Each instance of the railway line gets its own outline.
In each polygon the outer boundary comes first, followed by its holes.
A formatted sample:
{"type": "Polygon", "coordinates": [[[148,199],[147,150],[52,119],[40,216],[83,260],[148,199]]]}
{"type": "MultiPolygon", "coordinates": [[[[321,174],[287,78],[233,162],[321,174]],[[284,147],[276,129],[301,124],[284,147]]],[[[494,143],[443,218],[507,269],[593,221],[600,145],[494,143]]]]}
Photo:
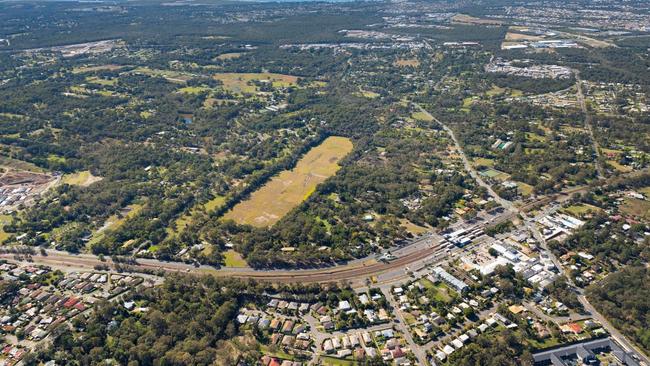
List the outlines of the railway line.
{"type": "MultiPolygon", "coordinates": [[[[317,283],[342,281],[356,279],[365,278],[383,273],[390,270],[401,269],[410,264],[424,259],[432,255],[442,253],[444,247],[437,243],[427,244],[425,248],[408,253],[388,262],[368,261],[347,265],[317,269],[293,270],[264,270],[221,268],[205,266],[196,267],[190,264],[143,259],[138,260],[129,266],[135,269],[144,270],[162,270],[168,272],[190,272],[202,275],[212,274],[211,275],[285,283],[297,282],[306,283],[317,283]]],[[[102,261],[97,257],[89,255],[76,255],[55,251],[47,251],[47,255],[33,254],[30,258],[34,263],[73,270],[83,270],[93,269],[98,266],[120,264],[108,260],[102,261]]],[[[9,260],[15,260],[15,254],[9,253],[3,253],[0,257],[9,260]]],[[[420,240],[433,240],[429,238],[420,240]]]]}
{"type": "MultiPolygon", "coordinates": [[[[389,262],[376,262],[371,264],[358,266],[345,266],[335,267],[324,270],[287,271],[286,273],[271,273],[274,282],[301,282],[305,283],[324,282],[333,282],[364,278],[377,275],[392,270],[405,268],[410,264],[427,258],[433,255],[442,253],[444,247],[439,244],[397,258],[389,262]]],[[[235,273],[230,273],[217,271],[217,275],[228,275],[233,277],[263,280],[269,280],[269,272],[235,273]]]]}

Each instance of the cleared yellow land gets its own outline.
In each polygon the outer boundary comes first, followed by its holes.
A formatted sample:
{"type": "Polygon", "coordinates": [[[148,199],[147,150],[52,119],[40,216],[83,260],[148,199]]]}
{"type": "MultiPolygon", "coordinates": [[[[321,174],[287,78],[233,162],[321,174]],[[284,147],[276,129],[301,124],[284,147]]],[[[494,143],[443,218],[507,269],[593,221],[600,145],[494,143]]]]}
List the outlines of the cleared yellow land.
{"type": "Polygon", "coordinates": [[[495,163],[496,162],[492,159],[484,158],[475,158],[473,162],[473,164],[475,167],[482,166],[490,167],[494,167],[495,163]]]}
{"type": "Polygon", "coordinates": [[[625,200],[624,204],[620,206],[620,210],[626,214],[644,218],[645,219],[650,219],[650,203],[649,201],[634,199],[630,198],[625,200]]]}
{"type": "Polygon", "coordinates": [[[211,90],[209,87],[201,86],[189,86],[181,88],[178,91],[179,93],[196,95],[201,93],[210,91],[211,90]]]}
{"type": "Polygon", "coordinates": [[[220,80],[223,84],[224,89],[234,93],[242,94],[243,93],[255,93],[257,90],[256,86],[249,82],[254,81],[269,82],[276,88],[293,86],[297,84],[298,77],[290,75],[277,74],[273,73],[218,73],[213,76],[215,79],[220,80]]]}
{"type": "Polygon", "coordinates": [[[120,65],[109,64],[105,65],[87,66],[77,67],[73,68],[72,73],[75,74],[91,72],[100,71],[116,71],[121,69],[126,66],[124,66],[120,65]]]}
{"type": "Polygon", "coordinates": [[[64,175],[62,181],[64,183],[72,185],[84,186],[88,186],[102,179],[103,178],[95,176],[89,171],[82,171],[78,172],[64,175]]]}
{"type": "Polygon", "coordinates": [[[528,184],[521,182],[516,182],[520,191],[523,196],[530,196],[534,191],[534,187],[528,184]]]}
{"type": "Polygon", "coordinates": [[[420,226],[411,222],[410,220],[406,219],[400,219],[400,223],[402,227],[403,227],[409,232],[415,235],[418,235],[427,232],[428,229],[426,227],[420,226]]]}
{"type": "Polygon", "coordinates": [[[632,171],[633,169],[632,167],[623,165],[618,162],[619,161],[611,160],[607,160],[607,163],[613,167],[617,170],[624,173],[632,171]]]}
{"type": "Polygon", "coordinates": [[[169,70],[152,69],[145,67],[139,67],[131,71],[131,73],[144,75],[152,77],[162,77],[169,81],[173,83],[178,83],[182,84],[187,82],[188,80],[192,79],[193,75],[189,73],[182,72],[169,70]]]}
{"type": "Polygon", "coordinates": [[[592,205],[586,204],[576,204],[565,208],[564,210],[570,214],[578,217],[582,217],[584,215],[589,213],[593,213],[602,212],[602,209],[598,207],[592,205]]]}
{"type": "Polygon", "coordinates": [[[531,35],[519,33],[514,33],[510,31],[506,33],[505,38],[506,41],[520,41],[522,40],[537,41],[545,39],[542,37],[531,35]]]}
{"type": "Polygon", "coordinates": [[[576,39],[577,41],[586,45],[590,47],[597,48],[618,47],[614,44],[602,40],[596,39],[579,34],[564,32],[556,31],[559,35],[564,37],[576,39]]]}
{"type": "Polygon", "coordinates": [[[212,199],[204,204],[205,209],[209,212],[214,210],[220,207],[225,201],[225,197],[223,196],[216,196],[216,197],[212,199]]]}
{"type": "Polygon", "coordinates": [[[98,242],[103,238],[105,234],[105,230],[116,230],[126,222],[126,220],[131,218],[135,216],[142,210],[143,206],[142,204],[132,204],[127,206],[125,210],[123,210],[123,214],[121,217],[117,215],[113,215],[109,217],[101,228],[92,234],[92,236],[88,244],[91,245],[98,242]]]}
{"type": "Polygon", "coordinates": [[[0,167],[8,168],[12,168],[18,170],[23,170],[31,172],[40,173],[46,173],[45,169],[37,166],[32,163],[11,158],[2,156],[0,156],[0,167]]]}
{"type": "Polygon", "coordinates": [[[487,91],[486,90],[486,95],[489,96],[494,96],[499,95],[505,92],[505,88],[501,88],[495,85],[493,85],[491,89],[487,91]]]}
{"type": "Polygon", "coordinates": [[[92,76],[94,77],[86,77],[86,81],[90,83],[106,86],[112,86],[116,85],[118,80],[115,78],[111,78],[107,79],[96,77],[92,76]]]}
{"type": "Polygon", "coordinates": [[[0,215],[0,244],[5,240],[10,237],[10,234],[5,232],[3,228],[6,224],[7,225],[11,223],[13,218],[9,215],[0,215]]]}
{"type": "Polygon", "coordinates": [[[273,225],[312,193],[313,193],[317,185],[336,173],[340,167],[337,163],[352,150],[353,144],[348,138],[340,137],[329,137],[318,146],[312,149],[299,161],[294,169],[283,171],[260,189],[253,193],[249,199],[238,204],[223,217],[231,219],[240,224],[248,224],[258,227],[263,227],[273,225]]]}
{"type": "Polygon", "coordinates": [[[243,53],[235,52],[231,52],[233,53],[228,53],[220,54],[219,56],[215,57],[220,60],[226,60],[239,58],[243,53]]]}
{"type": "Polygon", "coordinates": [[[358,92],[357,95],[360,96],[370,99],[374,99],[379,97],[380,95],[380,94],[375,92],[364,90],[362,90],[358,92]]]}
{"type": "Polygon", "coordinates": [[[394,64],[399,67],[416,67],[420,65],[420,64],[419,60],[415,59],[398,59],[394,64]]]}
{"type": "Polygon", "coordinates": [[[484,25],[501,25],[502,23],[501,21],[497,20],[481,18],[477,18],[466,14],[457,14],[451,18],[452,23],[471,24],[484,25]]]}
{"type": "Polygon", "coordinates": [[[412,114],[412,118],[423,121],[429,122],[433,121],[433,120],[432,116],[426,113],[419,111],[417,112],[415,112],[412,114]]]}
{"type": "Polygon", "coordinates": [[[233,250],[228,250],[223,253],[224,257],[224,265],[227,267],[246,267],[247,265],[246,261],[244,260],[240,254],[233,250]]]}

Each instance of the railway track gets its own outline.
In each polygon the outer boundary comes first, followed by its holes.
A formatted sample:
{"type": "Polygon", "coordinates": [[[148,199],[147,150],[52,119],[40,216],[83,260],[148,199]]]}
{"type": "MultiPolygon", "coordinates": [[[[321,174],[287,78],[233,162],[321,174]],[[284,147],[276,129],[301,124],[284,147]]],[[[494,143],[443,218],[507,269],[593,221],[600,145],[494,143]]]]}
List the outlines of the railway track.
{"type": "MultiPolygon", "coordinates": [[[[198,268],[184,263],[141,260],[128,266],[142,270],[163,270],[167,272],[191,272],[197,274],[223,276],[237,278],[286,283],[294,282],[313,283],[333,282],[364,278],[380,274],[388,271],[402,268],[435,254],[440,254],[443,248],[438,242],[430,246],[404,255],[389,262],[373,262],[368,264],[364,262],[359,264],[309,270],[256,270],[244,271],[225,268],[218,269],[205,267],[198,268]]],[[[70,270],[93,269],[98,266],[103,265],[120,264],[109,261],[102,261],[95,257],[74,255],[61,253],[51,253],[47,255],[35,254],[30,257],[34,263],[69,268],[70,270]]],[[[0,258],[13,259],[14,254],[0,254],[0,258]]]]}
{"type": "Polygon", "coordinates": [[[382,262],[378,262],[367,265],[355,266],[351,267],[347,266],[335,267],[322,270],[289,271],[285,272],[277,273],[254,272],[250,273],[230,273],[217,271],[216,275],[227,275],[232,277],[253,279],[260,280],[271,280],[275,282],[303,282],[307,283],[322,282],[334,282],[354,279],[365,278],[381,274],[391,270],[404,268],[410,264],[424,259],[432,255],[441,253],[443,247],[439,244],[397,258],[387,263],[382,262]]]}

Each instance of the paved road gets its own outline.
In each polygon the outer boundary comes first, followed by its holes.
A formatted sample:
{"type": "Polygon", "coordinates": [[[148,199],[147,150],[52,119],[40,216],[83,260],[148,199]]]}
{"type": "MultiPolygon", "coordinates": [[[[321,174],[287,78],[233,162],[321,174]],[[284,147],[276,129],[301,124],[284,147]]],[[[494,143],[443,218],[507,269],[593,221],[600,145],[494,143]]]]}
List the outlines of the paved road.
{"type": "Polygon", "coordinates": [[[465,169],[478,184],[486,189],[488,193],[495,201],[508,210],[514,213],[519,213],[514,207],[513,203],[500,197],[492,188],[490,185],[485,182],[472,165],[461,146],[453,130],[444,123],[439,120],[425,109],[418,104],[414,104],[420,111],[429,117],[434,121],[443,127],[443,128],[451,138],[455,145],[457,151],[461,157],[465,169]]]}
{"type": "MultiPolygon", "coordinates": [[[[443,127],[451,137],[455,144],[458,152],[462,159],[466,169],[469,173],[481,186],[485,187],[490,195],[500,204],[505,208],[520,215],[523,219],[524,225],[533,235],[540,244],[545,254],[548,255],[560,272],[560,274],[566,278],[568,283],[579,293],[578,299],[593,318],[599,321],[603,326],[621,346],[627,350],[634,353],[650,365],[648,358],[631,342],[614,327],[592,306],[584,295],[582,289],[577,288],[570,277],[565,275],[565,271],[560,262],[548,247],[545,239],[537,227],[534,220],[527,216],[526,212],[519,209],[511,202],[500,197],[482,180],[467,158],[462,148],[453,131],[445,124],[440,121],[419,105],[415,104],[418,109],[429,116],[443,127]]],[[[587,111],[581,89],[579,76],[577,76],[578,84],[577,86],[580,103],[586,116],[586,123],[591,134],[597,154],[599,154],[599,148],[591,130],[590,115],[587,111]]],[[[599,176],[603,179],[602,166],[599,170],[599,176]]]]}
{"type": "Polygon", "coordinates": [[[396,328],[402,333],[410,348],[413,353],[416,357],[418,361],[418,365],[425,366],[430,364],[427,361],[426,352],[424,348],[417,345],[414,341],[408,325],[407,324],[399,308],[399,304],[394,300],[393,296],[390,292],[388,287],[384,286],[381,289],[383,294],[390,304],[394,311],[393,312],[399,321],[395,323],[396,328]]]}
{"type": "MultiPolygon", "coordinates": [[[[460,336],[461,334],[466,333],[465,328],[466,324],[472,324],[475,326],[485,321],[491,314],[495,313],[499,305],[497,302],[490,307],[479,312],[476,316],[478,317],[478,321],[474,322],[466,320],[456,326],[442,337],[432,341],[427,342],[426,344],[422,346],[425,350],[429,351],[433,349],[440,348],[444,347],[444,345],[448,344],[454,339],[460,336]]],[[[435,355],[435,351],[432,353],[435,355]]]]}
{"type": "Polygon", "coordinates": [[[600,322],[603,326],[610,334],[614,340],[628,352],[636,354],[640,359],[646,363],[646,365],[650,365],[650,358],[645,355],[643,351],[632,342],[619,331],[603,316],[592,306],[584,294],[584,290],[579,289],[578,299],[586,310],[591,316],[593,318],[600,322]]]}

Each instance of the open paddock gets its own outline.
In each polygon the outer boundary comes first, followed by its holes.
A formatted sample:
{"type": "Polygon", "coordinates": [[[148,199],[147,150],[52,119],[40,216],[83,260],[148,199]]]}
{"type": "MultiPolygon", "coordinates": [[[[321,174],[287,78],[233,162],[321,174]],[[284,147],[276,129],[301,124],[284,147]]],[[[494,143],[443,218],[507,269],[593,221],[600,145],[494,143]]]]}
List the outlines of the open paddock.
{"type": "Polygon", "coordinates": [[[233,93],[240,94],[252,94],[256,93],[258,89],[252,82],[255,81],[269,83],[275,88],[280,88],[293,86],[297,85],[298,77],[290,75],[271,73],[219,73],[212,76],[223,83],[223,88],[233,93]]]}
{"type": "Polygon", "coordinates": [[[104,65],[86,66],[76,67],[72,69],[72,73],[75,74],[87,73],[101,71],[116,71],[120,70],[126,66],[122,66],[124,65],[106,64],[108,65],[104,65]]]}
{"type": "Polygon", "coordinates": [[[62,182],[67,184],[81,186],[86,187],[92,184],[101,180],[103,178],[96,176],[94,176],[91,172],[86,170],[87,171],[82,171],[74,173],[64,175],[62,182]]]}
{"type": "Polygon", "coordinates": [[[419,60],[415,59],[399,59],[395,61],[394,65],[400,67],[418,67],[420,64],[419,60]]]}
{"type": "Polygon", "coordinates": [[[266,227],[274,224],[313,193],[318,185],[337,172],[340,168],[338,162],[352,150],[353,144],[348,138],[340,137],[329,137],[318,146],[310,150],[297,164],[292,170],[286,170],[271,179],[268,183],[258,190],[252,193],[248,199],[238,204],[223,217],[227,219],[231,219],[240,224],[248,224],[258,227],[266,227]]]}
{"type": "Polygon", "coordinates": [[[216,59],[221,60],[227,60],[236,59],[242,56],[244,54],[240,52],[230,52],[232,53],[227,53],[221,54],[216,57],[216,59]]]}

